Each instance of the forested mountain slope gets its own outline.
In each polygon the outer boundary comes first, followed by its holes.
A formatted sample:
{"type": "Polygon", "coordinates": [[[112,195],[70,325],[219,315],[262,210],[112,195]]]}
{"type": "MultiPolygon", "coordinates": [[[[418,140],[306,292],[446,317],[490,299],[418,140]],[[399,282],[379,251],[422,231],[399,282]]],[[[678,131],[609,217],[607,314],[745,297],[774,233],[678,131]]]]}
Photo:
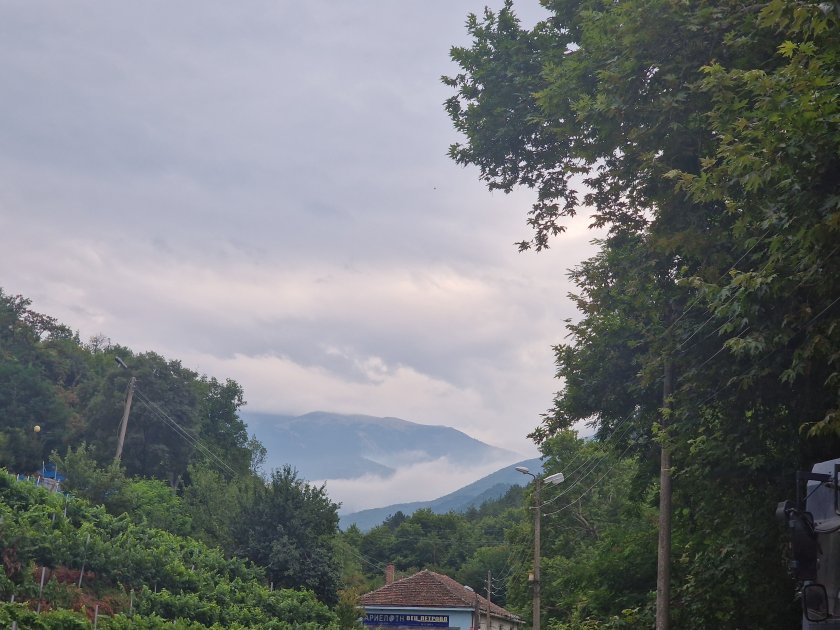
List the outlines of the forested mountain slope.
{"type": "Polygon", "coordinates": [[[432,500],[390,505],[341,515],[340,522],[342,529],[354,525],[362,531],[366,531],[383,522],[390,516],[400,512],[408,516],[419,509],[427,509],[436,514],[445,514],[449,512],[464,512],[471,508],[479,508],[482,504],[502,498],[512,487],[526,485],[527,478],[515,470],[513,466],[522,466],[537,471],[543,467],[540,459],[532,459],[513,464],[478,480],[442,497],[432,500]]]}
{"type": "Polygon", "coordinates": [[[168,479],[172,484],[185,475],[191,462],[212,461],[214,455],[224,454],[225,475],[248,473],[261,453],[259,444],[251,442],[238,412],[244,403],[243,389],[233,380],[220,381],[186,368],[177,360],[168,360],[153,352],[136,353],[101,336],[84,342],[64,324],[31,309],[27,297],[6,295],[0,287],[0,380],[4,385],[0,391],[0,465],[19,472],[37,471],[53,450],[64,453],[68,447],[88,442],[97,461],[110,461],[116,453],[119,425],[130,380],[135,379],[134,399],[121,460],[128,474],[168,479]]]}

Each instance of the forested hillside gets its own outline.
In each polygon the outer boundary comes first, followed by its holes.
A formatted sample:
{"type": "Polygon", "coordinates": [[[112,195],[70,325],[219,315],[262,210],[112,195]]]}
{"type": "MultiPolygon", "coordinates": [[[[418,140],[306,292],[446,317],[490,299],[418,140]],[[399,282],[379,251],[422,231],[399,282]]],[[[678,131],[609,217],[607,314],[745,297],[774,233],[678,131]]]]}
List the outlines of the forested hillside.
{"type": "MultiPolygon", "coordinates": [[[[218,382],[153,353],[138,354],[99,337],[85,344],[63,324],[30,309],[28,299],[0,292],[0,467],[19,474],[38,474],[49,459],[66,478],[61,487],[71,497],[41,495],[29,482],[14,483],[6,478],[0,505],[10,516],[0,520],[0,534],[6,576],[1,595],[32,601],[31,575],[40,565],[52,571],[79,570],[80,538],[90,533],[96,553],[86,565],[99,576],[95,591],[176,589],[144,599],[172,604],[168,613],[153,607],[141,611],[225,626],[236,621],[213,611],[200,613],[189,606],[214,608],[212,592],[178,582],[190,579],[161,554],[175,544],[179,563],[192,554],[208,554],[223,564],[207,570],[241,571],[228,580],[260,582],[259,588],[296,589],[326,611],[324,619],[333,619],[326,606],[340,606],[341,568],[334,552],[338,530],[337,506],[321,487],[309,485],[288,466],[259,475],[264,449],[254,438],[249,438],[237,411],[244,403],[242,388],[235,381],[218,382]],[[122,459],[114,459],[129,378],[137,379],[122,459]],[[141,559],[123,557],[139,543],[141,559]],[[62,500],[68,505],[67,519],[63,515],[62,500]],[[100,508],[84,508],[85,500],[100,508]],[[183,595],[191,604],[175,601],[183,595]]],[[[85,598],[77,593],[50,599],[52,607],[80,607],[85,598]]],[[[265,615],[294,622],[294,616],[265,615]]]]}
{"type": "Polygon", "coordinates": [[[436,515],[423,510],[409,518],[397,512],[367,535],[354,528],[339,533],[337,507],[323,488],[306,483],[290,466],[262,472],[263,447],[248,435],[238,413],[245,400],[239,384],[229,380],[223,384],[152,353],[139,354],[100,337],[84,343],[64,325],[31,309],[28,299],[0,292],[0,371],[0,466],[17,473],[36,473],[50,459],[64,476],[61,493],[51,494],[29,482],[2,475],[0,539],[6,577],[0,580],[0,599],[7,602],[0,611],[0,622],[18,620],[18,627],[83,628],[99,604],[101,628],[156,627],[181,617],[181,627],[283,627],[287,624],[355,627],[358,617],[353,604],[359,594],[383,584],[386,564],[394,563],[402,574],[425,568],[440,570],[481,591],[490,570],[499,590],[494,600],[504,602],[508,579],[527,572],[527,512],[523,507],[523,488],[514,488],[502,499],[459,514],[436,515]],[[136,376],[135,396],[121,462],[113,461],[128,379],[136,376]],[[518,530],[523,547],[514,551],[508,540],[518,530]],[[39,599],[42,570],[46,582],[39,599]]]}
{"type": "Polygon", "coordinates": [[[248,473],[260,462],[260,444],[250,440],[237,412],[244,403],[242,387],[232,380],[221,381],[198,373],[152,352],[136,353],[100,335],[84,343],[69,327],[31,309],[26,297],[6,295],[0,287],[0,380],[4,385],[0,392],[0,410],[3,420],[0,430],[0,462],[16,471],[37,471],[53,449],[63,453],[69,445],[89,444],[95,458],[103,462],[114,458],[125,396],[132,376],[138,381],[122,458],[127,474],[162,478],[174,485],[179,477],[184,477],[191,462],[214,462],[213,454],[225,453],[225,476],[248,473]],[[115,359],[119,358],[127,368],[123,370],[115,359]],[[195,448],[198,440],[203,448],[195,448]]]}

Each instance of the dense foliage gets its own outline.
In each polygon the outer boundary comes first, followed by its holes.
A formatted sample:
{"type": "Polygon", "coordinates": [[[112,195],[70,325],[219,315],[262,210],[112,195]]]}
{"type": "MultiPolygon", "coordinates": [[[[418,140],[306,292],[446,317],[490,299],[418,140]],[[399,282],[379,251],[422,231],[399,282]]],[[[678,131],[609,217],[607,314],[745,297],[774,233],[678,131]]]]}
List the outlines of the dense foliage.
{"type": "Polygon", "coordinates": [[[174,361],[169,361],[152,352],[137,354],[98,335],[85,344],[69,328],[48,316],[32,311],[28,298],[7,295],[0,288],[0,379],[5,385],[0,391],[0,464],[21,472],[37,471],[53,450],[64,453],[68,447],[88,443],[96,460],[105,463],[115,456],[119,424],[130,377],[136,377],[137,386],[122,458],[127,474],[161,478],[173,484],[186,475],[189,464],[210,461],[224,453],[225,475],[246,474],[259,453],[259,446],[249,442],[245,426],[237,414],[244,401],[243,389],[234,381],[202,376],[174,361]],[[199,439],[203,448],[196,445],[196,439],[185,439],[184,434],[199,439]],[[119,358],[129,369],[122,369],[115,359],[119,358]]]}
{"type": "Polygon", "coordinates": [[[323,487],[314,487],[299,479],[292,468],[286,466],[273,472],[268,484],[255,489],[255,494],[234,529],[240,554],[265,567],[272,582],[281,587],[305,587],[315,592],[321,600],[331,604],[336,604],[339,582],[339,568],[334,554],[333,541],[338,529],[337,505],[330,500],[323,487]]]}
{"type": "Polygon", "coordinates": [[[526,571],[521,560],[528,557],[527,551],[523,555],[517,555],[509,544],[509,533],[527,519],[527,513],[523,509],[523,489],[514,486],[505,496],[463,513],[434,514],[430,509],[421,509],[408,516],[401,512],[391,515],[380,525],[364,533],[353,526],[343,533],[342,540],[349,548],[349,566],[364,578],[361,583],[366,589],[382,585],[386,565],[393,564],[398,575],[409,575],[424,568],[448,575],[471,587],[475,591],[486,595],[488,572],[492,581],[491,590],[492,600],[502,605],[506,602],[507,580],[514,569],[526,571]]]}
{"type": "MultiPolygon", "coordinates": [[[[462,72],[443,79],[456,92],[445,104],[455,126],[466,138],[449,152],[458,163],[475,165],[491,189],[534,188],[539,198],[527,216],[535,235],[519,247],[542,249],[564,230],[563,219],[585,212],[604,233],[597,254],[571,271],[580,320],[569,324],[569,340],[557,347],[557,367],[564,387],[534,437],[550,455],[556,439],[577,421],[589,421],[612,454],[614,472],[627,467],[630,508],[611,517],[628,528],[621,533],[602,523],[583,548],[555,548],[548,563],[543,594],[556,627],[649,627],[655,547],[658,449],[671,451],[674,484],[673,619],[676,628],[781,628],[796,625],[793,589],[782,564],[782,533],[772,519],[772,505],[792,492],[793,471],[838,453],[840,389],[840,256],[840,37],[840,3],[778,0],[758,5],[735,0],[688,2],[669,0],[544,0],[549,16],[530,29],[521,26],[509,1],[502,10],[467,20],[473,45],[451,51],[462,72]],[[610,561],[610,554],[634,569],[629,573],[610,561]],[[667,401],[663,405],[664,382],[674,378],[667,401]]],[[[598,518],[599,506],[566,509],[582,524],[598,518]]],[[[596,481],[601,473],[594,467],[572,477],[596,481]]],[[[594,495],[615,479],[609,475],[589,492],[594,495]]],[[[563,539],[563,531],[551,531],[546,540],[563,539]]]]}
{"type": "MultiPolygon", "coordinates": [[[[44,609],[74,609],[91,616],[97,608],[102,616],[99,628],[157,628],[181,618],[184,628],[309,628],[338,627],[335,615],[310,592],[270,588],[266,573],[259,567],[237,558],[226,558],[222,551],[160,529],[133,523],[126,513],[115,517],[83,500],[53,493],[2,472],[0,476],[0,546],[3,550],[4,573],[0,574],[0,597],[7,603],[13,594],[18,602],[38,600],[42,573],[47,576],[41,597],[44,609]]],[[[0,609],[0,620],[17,620],[19,627],[90,628],[85,616],[62,611],[36,617],[22,606],[7,605],[0,609]]]]}
{"type": "MultiPolygon", "coordinates": [[[[584,212],[603,233],[596,254],[570,271],[580,318],[568,324],[568,340],[555,348],[562,389],[533,437],[545,454],[545,473],[565,472],[565,484],[542,488],[544,625],[555,630],[652,627],[656,578],[660,450],[672,453],[673,496],[672,613],[674,628],[788,628],[800,618],[783,561],[784,533],[772,518],[774,503],[792,494],[793,471],[838,454],[840,430],[840,45],[840,3],[786,0],[752,4],[737,0],[542,0],[548,16],[531,28],[522,28],[509,1],[502,10],[468,18],[472,45],[451,51],[461,73],[444,79],[454,92],[445,107],[465,141],[450,148],[456,162],[477,166],[488,187],[508,191],[518,186],[534,188],[538,201],[527,213],[534,235],[519,247],[543,249],[563,234],[565,219],[584,212]],[[593,425],[596,439],[583,442],[569,428],[583,420],[593,425]]],[[[153,353],[136,353],[100,337],[83,344],[69,328],[31,309],[27,299],[0,294],[0,467],[33,472],[55,451],[75,498],[66,500],[2,476],[0,480],[0,544],[3,556],[0,596],[19,600],[0,605],[0,624],[50,628],[91,627],[86,616],[72,610],[110,609],[100,627],[285,627],[290,624],[352,627],[356,622],[355,595],[381,584],[386,563],[405,574],[424,567],[444,572],[485,594],[526,618],[530,616],[533,495],[519,491],[465,514],[397,513],[369,532],[337,532],[336,504],[289,469],[257,475],[263,451],[237,416],[245,395],[237,383],[209,378],[153,353]],[[122,464],[112,464],[119,420],[130,377],[138,379],[122,464]],[[42,567],[51,569],[41,614],[31,611],[42,567]]]]}
{"type": "MultiPolygon", "coordinates": [[[[28,299],[0,294],[0,445],[0,468],[27,474],[39,473],[44,462],[51,460],[66,477],[61,488],[100,507],[96,522],[108,515],[134,527],[143,527],[214,546],[219,557],[254,561],[266,583],[280,589],[306,589],[328,606],[338,603],[341,573],[334,545],[338,531],[337,505],[328,499],[324,488],[309,485],[288,468],[263,478],[259,469],[266,450],[253,437],[249,438],[238,412],[245,400],[239,384],[200,375],[153,353],[137,354],[97,336],[86,345],[53,318],[31,311],[28,299]],[[129,378],[135,378],[134,397],[121,462],[113,461],[129,378]]],[[[182,606],[155,569],[133,565],[114,552],[112,566],[122,566],[126,574],[109,579],[125,587],[147,592],[142,601],[158,603],[144,613],[175,617],[182,606]]],[[[191,592],[189,606],[209,606],[207,610],[188,618],[206,623],[234,624],[202,593],[191,592]]],[[[33,558],[39,562],[64,562],[56,559],[33,558]]],[[[4,554],[17,547],[1,545],[4,554]]]]}

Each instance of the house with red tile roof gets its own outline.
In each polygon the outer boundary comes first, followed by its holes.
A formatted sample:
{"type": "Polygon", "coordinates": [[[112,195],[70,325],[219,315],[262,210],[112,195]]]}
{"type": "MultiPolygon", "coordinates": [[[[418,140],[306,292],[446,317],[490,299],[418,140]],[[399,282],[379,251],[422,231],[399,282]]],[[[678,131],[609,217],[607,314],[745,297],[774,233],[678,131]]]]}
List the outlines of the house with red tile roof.
{"type": "Polygon", "coordinates": [[[366,612],[363,619],[365,627],[382,628],[386,630],[428,628],[445,628],[465,630],[519,630],[523,622],[518,616],[491,602],[468,587],[447,576],[426,570],[399,580],[393,580],[393,566],[389,564],[385,586],[361,596],[360,603],[366,612]]]}

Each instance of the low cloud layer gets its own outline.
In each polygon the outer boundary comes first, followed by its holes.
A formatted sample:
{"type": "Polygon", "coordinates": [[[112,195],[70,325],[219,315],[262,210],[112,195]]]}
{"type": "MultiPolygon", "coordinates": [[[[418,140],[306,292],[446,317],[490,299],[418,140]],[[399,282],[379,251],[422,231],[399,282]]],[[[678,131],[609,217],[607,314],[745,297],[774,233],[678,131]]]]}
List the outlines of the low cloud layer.
{"type": "Polygon", "coordinates": [[[340,513],[345,514],[370,508],[379,507],[408,502],[434,500],[461,488],[511,463],[507,461],[488,462],[480,465],[467,465],[463,462],[454,462],[447,458],[441,458],[430,462],[419,463],[400,468],[392,475],[387,477],[370,475],[355,479],[341,480],[316,481],[315,484],[326,483],[327,492],[333,501],[341,503],[340,513]]]}

